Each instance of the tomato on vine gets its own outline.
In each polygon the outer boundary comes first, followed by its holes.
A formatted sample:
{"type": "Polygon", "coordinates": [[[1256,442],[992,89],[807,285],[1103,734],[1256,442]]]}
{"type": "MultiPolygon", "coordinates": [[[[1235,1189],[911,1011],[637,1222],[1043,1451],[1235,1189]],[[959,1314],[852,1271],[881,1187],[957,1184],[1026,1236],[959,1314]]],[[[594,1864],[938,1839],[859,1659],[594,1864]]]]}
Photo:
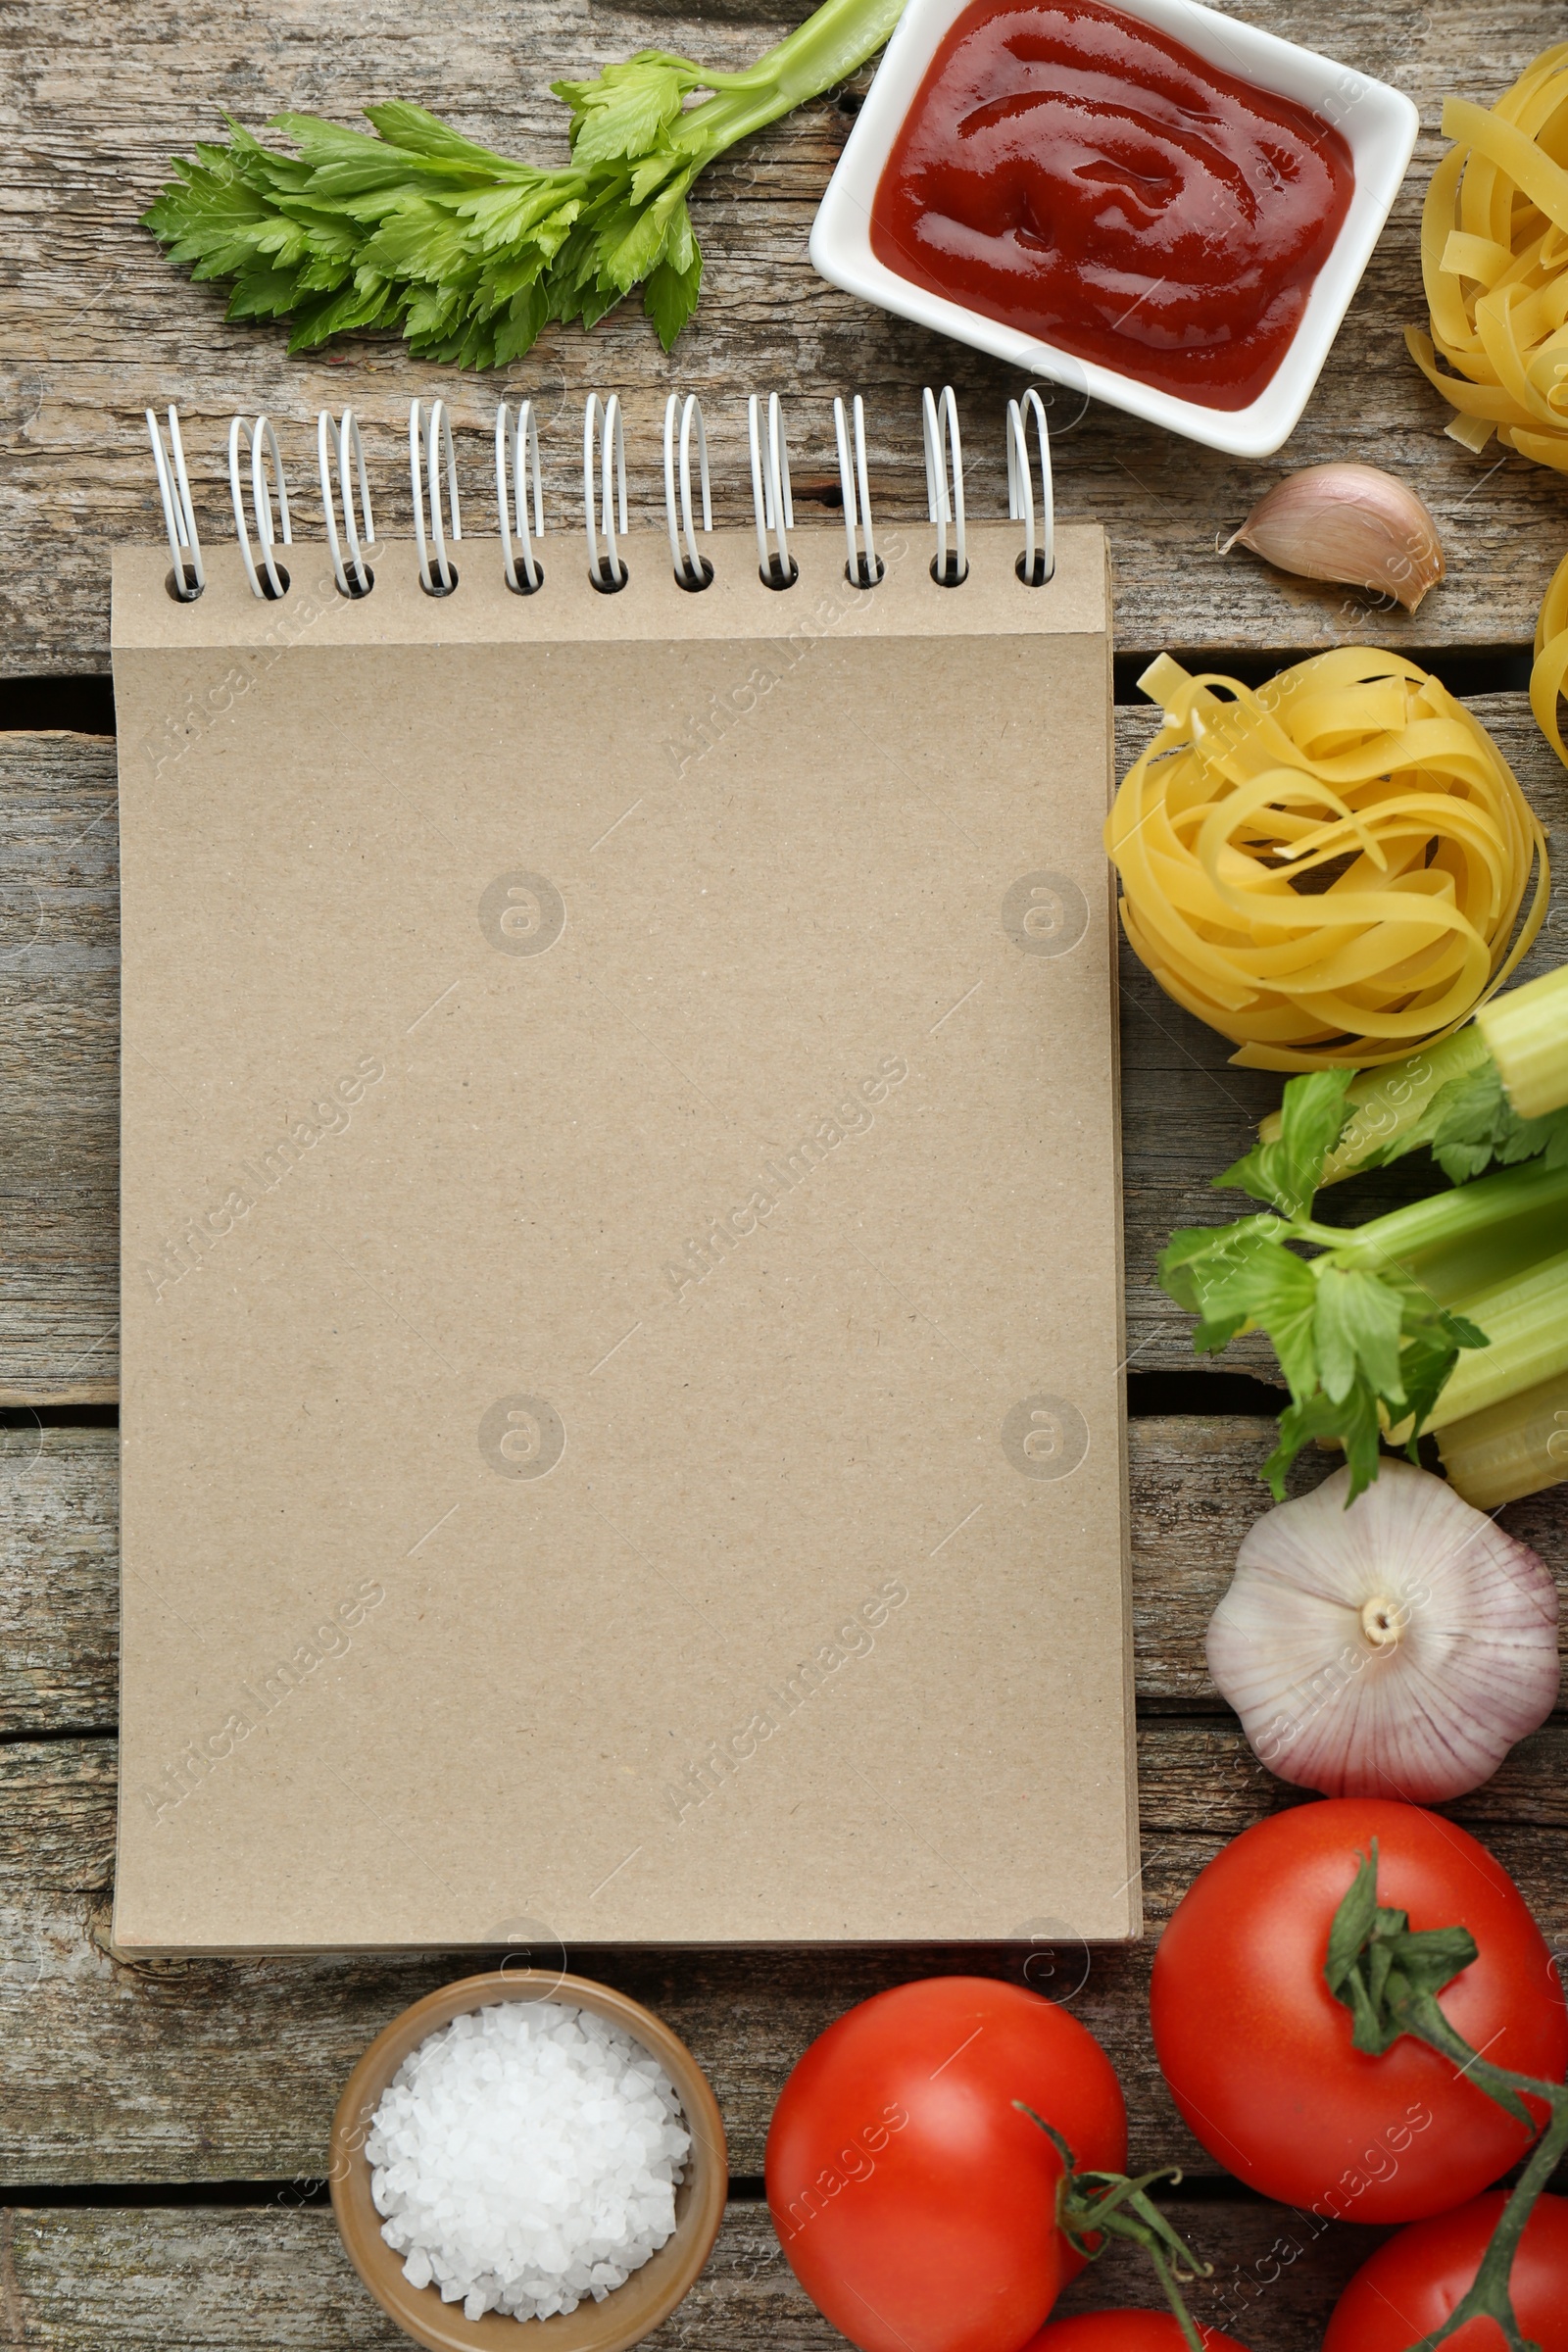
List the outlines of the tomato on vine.
{"type": "Polygon", "coordinates": [[[1499,2105],[1476,2070],[1412,2037],[1393,2037],[1380,2055],[1353,2044],[1352,2019],[1324,1977],[1332,1928],[1362,1862],[1377,1847],[1377,1902],[1397,1908],[1413,1931],[1466,1930],[1476,1948],[1442,1981],[1441,2020],[1494,2070],[1561,2083],[1568,2062],[1568,2014],[1545,1943],[1514,1883],[1478,1841],[1449,1820],[1399,1802],[1347,1797],[1298,1805],[1247,1829],[1201,1871],[1166,1926],[1152,1971],[1152,2019],[1157,2058],[1184,2118],[1204,2147],[1250,2187],[1325,2218],[1396,2223],[1435,2214],[1474,2196],[1524,2156],[1546,2113],[1544,2101],[1499,2105]]]}
{"type": "Polygon", "coordinates": [[[838,2020],[807,2050],[788,2080],[769,2126],[765,2190],[788,2263],[813,2304],[863,2352],[1021,2352],[1093,2244],[1111,2232],[1139,2239],[1163,2277],[1179,2275],[1185,2252],[1147,2197],[1148,2181],[1125,2181],[1126,2121],[1123,2095],[1107,2057],[1088,2030],[1056,2004],[1027,1989],[986,1978],[945,1978],[910,1984],[871,1998],[838,2020]]]}
{"type": "MultiPolygon", "coordinates": [[[[1501,2191],[1486,2193],[1453,2212],[1408,2226],[1384,2243],[1349,2280],[1330,2321],[1321,2352],[1404,2352],[1450,2318],[1471,2287],[1508,2201],[1501,2191]]],[[[1568,2198],[1543,2194],[1523,2228],[1509,2281],[1516,2324],[1544,2352],[1568,2352],[1568,2198]]],[[[1500,2339],[1487,2320],[1470,2321],[1449,2339],[1453,2352],[1494,2352],[1500,2339]]],[[[1096,2352],[1092,2346],[1055,2345],[1050,2328],[1038,2341],[1038,2352],[1096,2352]]]]}

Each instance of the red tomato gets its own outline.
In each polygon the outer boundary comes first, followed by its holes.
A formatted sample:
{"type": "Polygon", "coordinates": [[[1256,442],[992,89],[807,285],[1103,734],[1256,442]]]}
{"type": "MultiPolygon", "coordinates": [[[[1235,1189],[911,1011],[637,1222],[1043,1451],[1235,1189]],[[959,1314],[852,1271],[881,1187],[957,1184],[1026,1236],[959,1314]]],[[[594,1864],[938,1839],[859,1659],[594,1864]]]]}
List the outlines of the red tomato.
{"type": "Polygon", "coordinates": [[[1061,2132],[1081,2168],[1120,2171],[1126,2158],[1126,2108],[1111,2065],[1091,2034],[1065,2011],[1030,1990],[986,1979],[949,1978],[913,1983],[881,1994],[846,2013],[813,2043],[791,2073],[773,2116],[766,2148],[766,2189],[774,2226],[794,2273],[816,2307],[863,2352],[1017,2352],[1046,2318],[1066,2278],[1082,2267],[1054,2223],[1061,2161],[1048,2136],[1012,2104],[1021,2099],[1061,2132]]]}
{"type": "MultiPolygon", "coordinates": [[[[1408,2227],[1387,2241],[1349,2280],[1330,2321],[1321,2352],[1404,2352],[1450,2316],[1473,2280],[1506,2199],[1501,2191],[1480,2196],[1459,2210],[1408,2227]]],[[[1547,2195],[1539,2201],[1523,2233],[1510,2279],[1515,2313],[1526,2338],[1533,2338],[1544,2352],[1568,2352],[1568,2199],[1547,2195]]],[[[1503,2352],[1503,2334],[1490,2320],[1477,2320],[1447,2340],[1452,2352],[1503,2352]]]]}
{"type": "MultiPolygon", "coordinates": [[[[1168,2312],[1127,2309],[1108,2310],[1049,2323],[1030,2342],[1024,2352],[1188,2352],[1186,2339],[1175,2317],[1168,2312]]],[[[1198,2321],[1205,2352],[1248,2352],[1238,2340],[1198,2321]]],[[[1544,2352],[1555,2352],[1555,2348],[1544,2347],[1544,2352]]]]}
{"type": "Polygon", "coordinates": [[[1265,2195],[1329,2218],[1371,2223],[1420,2219],[1470,2199],[1522,2155],[1530,2135],[1446,2059],[1406,2036],[1379,2059],[1352,2049],[1350,2014],[1331,1995],[1322,1973],[1332,1918],[1373,1838],[1379,1841],[1379,1901],[1407,1912],[1413,1930],[1463,1924],[1478,1942],[1480,1956],[1439,1997],[1450,2024],[1494,2064],[1558,2082],[1568,2068],[1568,2012],[1544,1940],[1511,1879],[1476,1840],[1450,1821],[1399,1801],[1324,1798],[1275,1815],[1241,1834],[1199,1876],[1167,1925],[1153,1966],[1151,2014],[1157,2057],[1182,2114],[1201,2143],[1239,2178],[1265,2195]]]}

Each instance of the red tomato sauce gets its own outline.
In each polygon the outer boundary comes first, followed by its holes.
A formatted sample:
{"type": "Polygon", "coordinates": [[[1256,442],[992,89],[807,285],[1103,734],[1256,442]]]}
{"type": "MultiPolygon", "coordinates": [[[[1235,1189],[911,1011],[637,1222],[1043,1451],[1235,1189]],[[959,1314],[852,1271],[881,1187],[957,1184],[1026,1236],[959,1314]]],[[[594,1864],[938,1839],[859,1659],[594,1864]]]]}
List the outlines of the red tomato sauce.
{"type": "Polygon", "coordinates": [[[1313,111],[1220,71],[1173,39],[1097,0],[972,0],[942,42],[895,143],[872,204],[871,246],[886,267],[931,292],[1152,386],[1212,409],[1237,411],[1257,398],[1281,365],[1349,204],[1354,172],[1344,137],[1313,111]]]}

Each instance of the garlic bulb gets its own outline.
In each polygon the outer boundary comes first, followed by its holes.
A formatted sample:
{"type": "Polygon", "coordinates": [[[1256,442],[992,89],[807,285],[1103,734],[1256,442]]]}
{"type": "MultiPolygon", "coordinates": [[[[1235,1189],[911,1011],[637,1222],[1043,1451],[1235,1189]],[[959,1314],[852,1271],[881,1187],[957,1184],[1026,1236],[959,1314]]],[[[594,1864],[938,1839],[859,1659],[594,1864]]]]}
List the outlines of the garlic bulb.
{"type": "Polygon", "coordinates": [[[1414,612],[1428,589],[1445,577],[1445,563],[1436,524],[1420,498],[1396,478],[1375,467],[1348,462],[1314,466],[1286,476],[1263,496],[1238,530],[1218,548],[1224,555],[1239,541],[1282,570],[1314,579],[1353,585],[1393,598],[1414,612]]]}
{"type": "Polygon", "coordinates": [[[1248,1532],[1233,1580],[1208,1628],[1205,1650],[1213,1681],[1237,1711],[1257,1757],[1281,1778],[1334,1795],[1385,1795],[1425,1803],[1456,1797],[1490,1778],[1514,1742],[1541,1724],[1552,1708],[1559,1685],[1556,1587],[1541,1559],[1432,1475],[1400,1460],[1385,1459],[1372,1486],[1346,1509],[1349,1468],[1338,1470],[1310,1494],[1270,1510],[1248,1532]]]}

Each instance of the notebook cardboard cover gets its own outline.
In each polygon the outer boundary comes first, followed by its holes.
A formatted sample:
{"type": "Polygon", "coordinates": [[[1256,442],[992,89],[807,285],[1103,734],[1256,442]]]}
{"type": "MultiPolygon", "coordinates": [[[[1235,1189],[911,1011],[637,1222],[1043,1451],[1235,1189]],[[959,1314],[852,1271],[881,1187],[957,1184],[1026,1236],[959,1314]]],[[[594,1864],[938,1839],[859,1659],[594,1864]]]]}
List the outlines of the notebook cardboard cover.
{"type": "Polygon", "coordinates": [[[115,1936],[124,1949],[181,1951],[561,1942],[1126,1937],[1139,1932],[1127,1570],[1113,922],[1101,832],[1111,779],[1108,592],[1102,532],[1064,527],[1049,587],[1015,579],[1016,529],[971,528],[969,580],[943,590],[911,525],[873,593],[847,584],[842,536],[796,533],[797,587],[769,592],[750,533],[714,533],[708,593],[680,590],[662,537],[632,538],[625,590],[595,594],[577,538],[547,539],[541,593],[508,593],[496,541],[462,543],[456,595],[423,596],[410,547],[377,548],[371,596],[340,598],[321,548],[291,547],[289,596],[259,604],[229,548],[191,606],[166,593],[167,551],[118,551],[113,605],[123,858],[123,1745],[115,1936]]]}

